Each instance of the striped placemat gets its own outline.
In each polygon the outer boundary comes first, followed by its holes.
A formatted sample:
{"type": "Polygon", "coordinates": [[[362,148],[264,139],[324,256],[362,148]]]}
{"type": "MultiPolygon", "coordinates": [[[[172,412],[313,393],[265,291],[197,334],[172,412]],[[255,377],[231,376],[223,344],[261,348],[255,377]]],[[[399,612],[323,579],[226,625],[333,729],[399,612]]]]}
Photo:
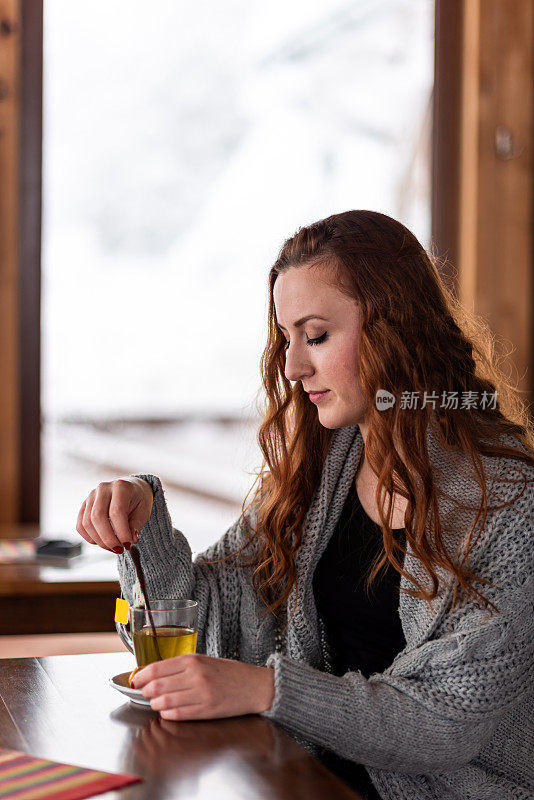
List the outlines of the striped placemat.
{"type": "Polygon", "coordinates": [[[80,800],[142,780],[138,776],[123,774],[115,774],[88,769],[45,759],[40,759],[21,752],[0,748],[0,800],[40,800],[44,798],[56,800],[80,800]]]}
{"type": "Polygon", "coordinates": [[[0,563],[15,563],[35,559],[36,553],[36,546],[34,541],[28,540],[4,540],[0,539],[0,563]]]}

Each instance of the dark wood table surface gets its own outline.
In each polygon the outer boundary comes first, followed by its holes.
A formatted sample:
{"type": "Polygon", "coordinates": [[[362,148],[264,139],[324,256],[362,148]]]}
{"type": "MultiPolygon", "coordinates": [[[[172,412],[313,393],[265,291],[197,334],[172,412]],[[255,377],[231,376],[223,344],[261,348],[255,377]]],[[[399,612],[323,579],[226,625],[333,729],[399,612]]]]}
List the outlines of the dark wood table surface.
{"type": "Polygon", "coordinates": [[[143,778],[143,782],[98,797],[126,800],[197,800],[204,798],[223,800],[354,800],[359,797],[276,724],[257,715],[210,721],[170,722],[161,719],[157,713],[131,706],[128,700],[109,685],[109,678],[134,667],[133,655],[126,653],[58,656],[41,658],[0,659],[0,747],[21,750],[36,756],[106,771],[133,773],[143,778]]]}

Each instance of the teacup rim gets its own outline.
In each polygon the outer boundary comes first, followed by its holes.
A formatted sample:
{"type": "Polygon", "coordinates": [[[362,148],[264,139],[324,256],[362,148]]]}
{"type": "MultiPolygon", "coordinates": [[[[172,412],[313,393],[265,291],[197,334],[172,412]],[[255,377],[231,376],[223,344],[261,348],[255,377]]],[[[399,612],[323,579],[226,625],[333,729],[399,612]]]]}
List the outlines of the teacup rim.
{"type": "MultiPolygon", "coordinates": [[[[154,604],[163,603],[174,604],[179,603],[183,603],[183,608],[193,608],[199,604],[198,601],[186,598],[150,598],[150,606],[154,608],[154,604]]],[[[132,609],[146,610],[145,606],[132,606],[132,609]]],[[[166,610],[164,609],[154,609],[157,610],[166,610]]]]}

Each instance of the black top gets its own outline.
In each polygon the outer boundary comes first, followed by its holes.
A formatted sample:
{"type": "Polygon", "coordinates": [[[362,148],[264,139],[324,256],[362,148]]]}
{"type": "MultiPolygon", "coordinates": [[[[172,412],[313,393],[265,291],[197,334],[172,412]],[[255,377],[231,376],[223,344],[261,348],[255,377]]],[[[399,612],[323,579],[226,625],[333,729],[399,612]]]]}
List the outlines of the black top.
{"type": "MultiPolygon", "coordinates": [[[[325,629],[332,649],[334,673],[340,676],[349,671],[360,671],[367,678],[374,673],[383,671],[406,644],[398,612],[400,574],[389,564],[375,577],[369,597],[365,587],[366,579],[375,558],[383,549],[381,528],[366,513],[362,507],[353,481],[336,527],[314,573],[313,584],[317,608],[325,623],[325,629]]],[[[381,800],[363,765],[340,757],[326,750],[321,760],[364,797],[370,800],[381,800]]],[[[392,534],[404,544],[404,529],[395,529],[392,534]]]]}

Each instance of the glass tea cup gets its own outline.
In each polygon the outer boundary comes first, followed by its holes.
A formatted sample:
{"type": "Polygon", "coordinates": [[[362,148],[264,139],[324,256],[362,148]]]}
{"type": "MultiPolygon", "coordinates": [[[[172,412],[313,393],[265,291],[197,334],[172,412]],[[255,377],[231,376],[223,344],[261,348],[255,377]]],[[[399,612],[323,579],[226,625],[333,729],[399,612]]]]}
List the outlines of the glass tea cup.
{"type": "Polygon", "coordinates": [[[129,631],[126,624],[116,622],[116,627],[121,639],[129,650],[135,654],[138,667],[142,668],[148,664],[159,660],[196,652],[198,628],[198,602],[187,599],[157,599],[150,602],[156,637],[155,639],[148,612],[145,607],[130,607],[129,612],[129,631]]]}

